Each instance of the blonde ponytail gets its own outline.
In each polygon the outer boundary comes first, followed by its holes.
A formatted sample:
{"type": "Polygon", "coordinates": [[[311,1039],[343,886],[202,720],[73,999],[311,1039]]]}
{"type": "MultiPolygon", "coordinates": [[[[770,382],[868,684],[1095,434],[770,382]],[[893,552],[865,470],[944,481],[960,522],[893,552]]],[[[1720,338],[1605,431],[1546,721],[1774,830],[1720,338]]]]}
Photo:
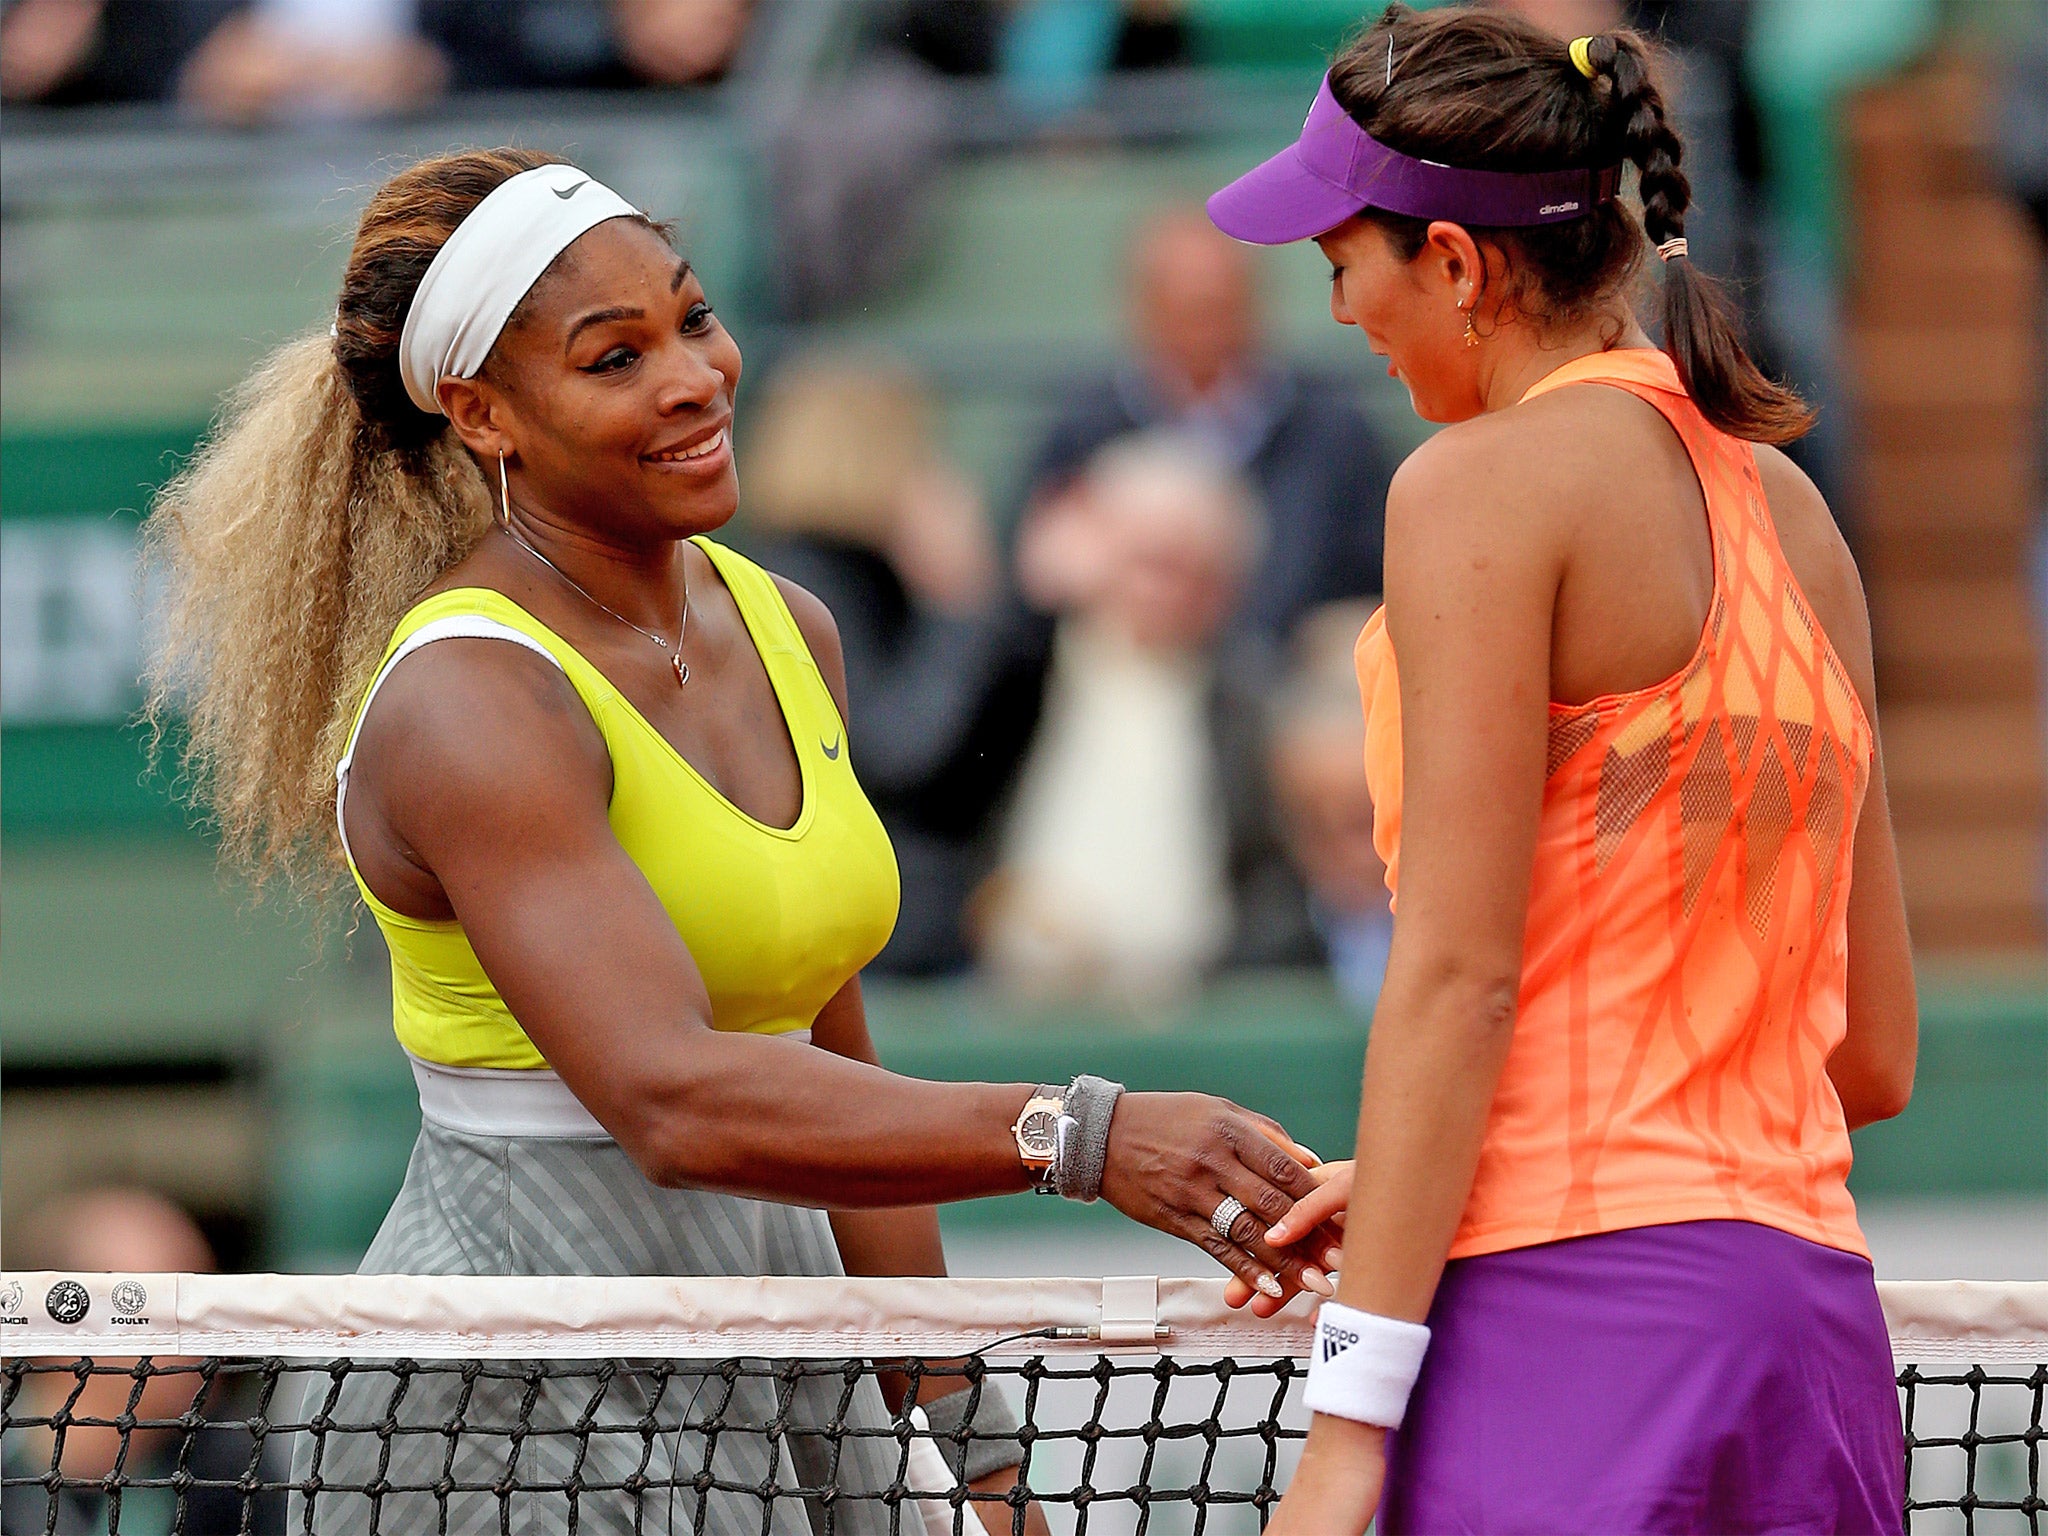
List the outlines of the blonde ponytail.
{"type": "Polygon", "coordinates": [[[334,818],[334,772],[357,706],[396,623],[430,583],[472,551],[491,525],[492,499],[481,472],[441,416],[421,411],[407,397],[396,362],[404,319],[421,280],[443,243],[478,204],[509,177],[555,160],[535,151],[504,147],[431,157],[391,177],[365,207],[342,281],[334,326],[281,347],[236,393],[192,463],[161,491],[144,532],[145,557],[169,582],[164,640],[148,671],[145,717],[158,742],[175,716],[186,721],[182,782],[217,827],[223,859],[262,888],[276,880],[317,901],[335,891],[344,866],[334,818]]]}
{"type": "Polygon", "coordinates": [[[223,858],[261,887],[280,876],[293,891],[319,899],[334,890],[341,867],[334,821],[333,774],[356,705],[398,619],[426,585],[470,551],[490,526],[491,504],[482,475],[451,432],[409,452],[390,446],[366,426],[324,331],[284,345],[243,385],[190,465],[161,491],[145,530],[145,558],[169,580],[164,640],[147,673],[146,720],[158,734],[173,714],[184,716],[184,776],[218,830],[223,858]]]}

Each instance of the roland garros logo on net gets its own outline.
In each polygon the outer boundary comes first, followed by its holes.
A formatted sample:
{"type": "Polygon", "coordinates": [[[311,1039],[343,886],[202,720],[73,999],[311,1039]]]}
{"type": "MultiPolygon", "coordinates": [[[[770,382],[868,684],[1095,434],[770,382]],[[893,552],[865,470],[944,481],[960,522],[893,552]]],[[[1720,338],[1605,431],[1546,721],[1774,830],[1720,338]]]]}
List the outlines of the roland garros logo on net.
{"type": "MultiPolygon", "coordinates": [[[[73,1280],[59,1280],[50,1290],[45,1301],[46,1311],[55,1322],[68,1326],[81,1322],[91,1310],[91,1297],[83,1285],[73,1280]]],[[[110,1293],[113,1316],[108,1319],[110,1326],[149,1326],[151,1320],[146,1314],[148,1294],[144,1285],[134,1280],[121,1280],[113,1286],[110,1293]]],[[[9,1281],[0,1291],[0,1326],[24,1325],[28,1322],[22,1311],[23,1294],[20,1281],[9,1281]]]]}

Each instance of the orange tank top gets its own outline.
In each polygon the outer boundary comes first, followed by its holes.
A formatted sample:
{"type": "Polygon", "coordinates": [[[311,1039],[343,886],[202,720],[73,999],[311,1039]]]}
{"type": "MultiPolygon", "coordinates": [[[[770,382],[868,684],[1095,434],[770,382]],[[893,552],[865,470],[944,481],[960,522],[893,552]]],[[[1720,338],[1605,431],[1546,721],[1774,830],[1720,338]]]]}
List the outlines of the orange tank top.
{"type": "MultiPolygon", "coordinates": [[[[1745,1219],[1867,1257],[1847,1183],[1851,1141],[1825,1063],[1846,1032],[1846,921],[1854,832],[1872,757],[1873,735],[1846,674],[1793,577],[1777,538],[1750,446],[1711,427],[1683,390],[1665,353],[1631,349],[1575,360],[1545,377],[1524,397],[1587,381],[1624,389],[1656,407],[1681,437],[1704,491],[1716,573],[1709,617],[1693,660],[1663,685],[1550,709],[1547,766],[1514,1036],[1489,1118],[1473,1190],[1449,1254],[1453,1259],[1612,1230],[1703,1219],[1745,1219]]],[[[1401,759],[1398,680],[1382,609],[1359,638],[1357,661],[1367,720],[1366,765],[1390,890],[1399,874],[1401,759]]]]}

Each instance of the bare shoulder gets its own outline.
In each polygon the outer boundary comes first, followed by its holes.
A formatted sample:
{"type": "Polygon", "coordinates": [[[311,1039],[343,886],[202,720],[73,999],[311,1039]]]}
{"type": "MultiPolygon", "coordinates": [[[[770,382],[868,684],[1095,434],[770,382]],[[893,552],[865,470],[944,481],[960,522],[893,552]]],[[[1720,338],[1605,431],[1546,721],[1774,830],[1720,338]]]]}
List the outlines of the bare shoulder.
{"type": "Polygon", "coordinates": [[[843,720],[848,715],[843,650],[837,624],[827,605],[806,588],[778,574],[770,573],[834,698],[843,720]]]}
{"type": "Polygon", "coordinates": [[[1853,586],[1860,594],[1860,579],[1851,552],[1825,499],[1809,477],[1787,454],[1775,447],[1760,444],[1753,446],[1758,473],[1781,547],[1808,596],[1819,603],[1825,590],[1853,586]]]}
{"type": "Polygon", "coordinates": [[[1823,630],[1860,681],[1870,667],[1869,623],[1864,592],[1856,562],[1823,496],[1811,480],[1781,449],[1758,444],[1754,450],[1760,480],[1783,553],[1823,630]]]}
{"type": "Polygon", "coordinates": [[[1452,541],[1474,551],[1518,549],[1532,556],[1561,558],[1580,524],[1613,494],[1611,446],[1616,432],[1632,425],[1628,408],[1648,409],[1617,390],[1567,389],[1444,428],[1420,446],[1395,473],[1388,496],[1389,559],[1397,558],[1397,545],[1452,541]]]}
{"type": "Polygon", "coordinates": [[[493,638],[463,637],[439,640],[402,659],[380,686],[362,728],[351,784],[370,783],[377,803],[401,830],[422,816],[459,823],[473,818],[478,807],[504,808],[539,796],[590,802],[601,810],[611,791],[609,754],[598,728],[558,664],[522,646],[493,638]]]}

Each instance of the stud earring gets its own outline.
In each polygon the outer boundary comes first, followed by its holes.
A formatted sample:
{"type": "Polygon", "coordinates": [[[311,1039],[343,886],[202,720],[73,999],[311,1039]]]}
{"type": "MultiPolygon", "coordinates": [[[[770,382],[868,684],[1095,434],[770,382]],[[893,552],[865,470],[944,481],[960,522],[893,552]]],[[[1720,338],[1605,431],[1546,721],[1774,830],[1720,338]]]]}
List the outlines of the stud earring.
{"type": "Polygon", "coordinates": [[[509,503],[509,491],[505,455],[501,450],[499,457],[501,500],[500,526],[509,531],[510,526],[509,503]]]}

